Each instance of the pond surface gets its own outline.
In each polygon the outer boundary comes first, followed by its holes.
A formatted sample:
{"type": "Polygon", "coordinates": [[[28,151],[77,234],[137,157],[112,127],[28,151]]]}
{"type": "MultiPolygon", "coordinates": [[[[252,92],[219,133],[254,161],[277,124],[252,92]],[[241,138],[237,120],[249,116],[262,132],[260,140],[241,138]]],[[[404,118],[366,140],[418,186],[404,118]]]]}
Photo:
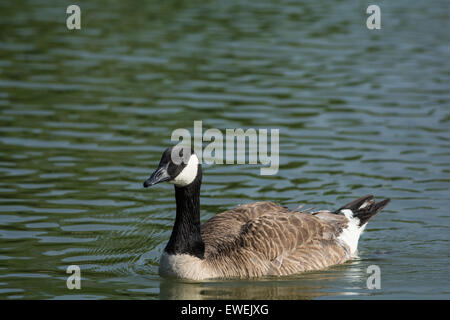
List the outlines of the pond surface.
{"type": "Polygon", "coordinates": [[[450,80],[449,1],[409,1],[381,2],[382,30],[366,29],[366,4],[353,1],[314,1],[210,1],[171,1],[144,3],[140,1],[76,1],[82,10],[81,30],[66,30],[66,5],[56,1],[6,1],[0,3],[0,266],[0,299],[241,299],[432,299],[449,299],[450,80]],[[144,190],[142,183],[156,167],[163,150],[171,144],[171,132],[179,127],[192,131],[195,120],[203,121],[203,129],[252,128],[279,129],[280,167],[277,175],[260,176],[259,165],[206,165],[201,196],[203,221],[236,205],[258,200],[271,200],[294,209],[301,203],[320,209],[334,209],[355,198],[370,193],[378,199],[392,197],[391,204],[369,223],[359,245],[360,258],[333,268],[280,279],[209,281],[199,283],[165,280],[158,275],[159,258],[172,230],[175,208],[173,187],[167,184],[144,190]],[[81,290],[67,290],[67,266],[78,265],[81,269],[81,290]],[[381,271],[381,289],[367,289],[368,266],[377,264],[381,271]]]}

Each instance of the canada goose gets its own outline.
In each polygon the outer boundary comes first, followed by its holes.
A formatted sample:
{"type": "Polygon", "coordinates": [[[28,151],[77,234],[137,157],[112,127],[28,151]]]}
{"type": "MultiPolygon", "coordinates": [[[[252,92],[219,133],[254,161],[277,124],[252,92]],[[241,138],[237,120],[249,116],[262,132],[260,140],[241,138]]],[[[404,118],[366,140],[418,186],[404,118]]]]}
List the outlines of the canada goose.
{"type": "Polygon", "coordinates": [[[358,240],[368,221],[389,203],[390,198],[376,203],[372,195],[367,195],[351,202],[333,212],[325,210],[314,212],[294,211],[271,202],[257,202],[245,204],[217,215],[201,225],[200,220],[200,190],[202,178],[202,168],[198,158],[192,150],[175,146],[165,150],[156,171],[144,183],[144,188],[166,181],[175,185],[176,217],[171,237],[161,257],[159,271],[162,276],[194,280],[237,277],[242,278],[289,275],[309,270],[316,270],[342,263],[356,256],[358,240]],[[182,156],[186,149],[184,157],[188,161],[173,161],[172,154],[182,156]]]}

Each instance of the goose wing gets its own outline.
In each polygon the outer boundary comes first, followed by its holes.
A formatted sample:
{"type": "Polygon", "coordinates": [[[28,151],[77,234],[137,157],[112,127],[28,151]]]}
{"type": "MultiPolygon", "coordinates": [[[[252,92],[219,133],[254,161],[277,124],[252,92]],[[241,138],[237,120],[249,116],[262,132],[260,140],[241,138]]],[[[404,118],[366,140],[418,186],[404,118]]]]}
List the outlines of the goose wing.
{"type": "Polygon", "coordinates": [[[285,275],[298,273],[304,271],[321,269],[336,264],[345,262],[350,256],[349,249],[342,245],[337,239],[343,229],[347,227],[348,221],[346,217],[326,212],[322,212],[316,215],[291,212],[263,215],[249,222],[243,226],[241,236],[242,249],[246,249],[256,257],[255,261],[263,261],[256,274],[273,275],[285,275]]]}
{"type": "Polygon", "coordinates": [[[343,216],[333,214],[327,211],[323,211],[310,214],[296,212],[270,202],[258,202],[236,208],[218,215],[203,225],[202,234],[208,253],[218,256],[223,255],[241,262],[249,261],[246,265],[245,275],[282,275],[320,268],[346,260],[346,250],[335,240],[347,225],[348,220],[343,216]]]}
{"type": "Polygon", "coordinates": [[[241,235],[243,226],[267,213],[277,214],[281,212],[287,212],[290,210],[285,207],[280,206],[272,202],[254,202],[238,206],[231,210],[218,214],[209,220],[202,224],[201,229],[203,242],[205,242],[207,254],[212,253],[219,250],[228,244],[234,244],[241,235]]]}

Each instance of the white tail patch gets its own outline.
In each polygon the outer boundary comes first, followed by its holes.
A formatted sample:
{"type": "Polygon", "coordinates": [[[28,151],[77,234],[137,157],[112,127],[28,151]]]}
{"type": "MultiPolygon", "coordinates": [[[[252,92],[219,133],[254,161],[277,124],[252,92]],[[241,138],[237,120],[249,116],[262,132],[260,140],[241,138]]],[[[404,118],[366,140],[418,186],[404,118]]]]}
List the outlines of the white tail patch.
{"type": "MultiPolygon", "coordinates": [[[[340,211],[344,215],[349,219],[348,227],[342,231],[341,235],[337,238],[340,242],[346,245],[350,248],[351,256],[353,257],[357,256],[357,250],[359,238],[361,234],[364,230],[366,225],[360,226],[359,225],[360,220],[356,217],[354,217],[353,211],[349,209],[344,209],[340,211]]],[[[360,207],[363,207],[367,204],[365,203],[360,207]]]]}

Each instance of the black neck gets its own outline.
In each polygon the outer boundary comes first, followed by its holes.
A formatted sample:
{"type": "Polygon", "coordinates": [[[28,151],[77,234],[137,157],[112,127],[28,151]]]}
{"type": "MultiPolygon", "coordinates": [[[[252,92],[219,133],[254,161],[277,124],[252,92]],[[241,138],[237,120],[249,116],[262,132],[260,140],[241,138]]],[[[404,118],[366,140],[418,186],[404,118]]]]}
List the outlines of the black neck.
{"type": "Polygon", "coordinates": [[[205,248],[204,243],[201,237],[200,220],[200,197],[201,175],[201,170],[199,166],[198,174],[195,180],[190,184],[184,187],[175,186],[176,210],[176,219],[170,239],[165,249],[166,252],[170,254],[189,254],[203,259],[205,248]]]}

